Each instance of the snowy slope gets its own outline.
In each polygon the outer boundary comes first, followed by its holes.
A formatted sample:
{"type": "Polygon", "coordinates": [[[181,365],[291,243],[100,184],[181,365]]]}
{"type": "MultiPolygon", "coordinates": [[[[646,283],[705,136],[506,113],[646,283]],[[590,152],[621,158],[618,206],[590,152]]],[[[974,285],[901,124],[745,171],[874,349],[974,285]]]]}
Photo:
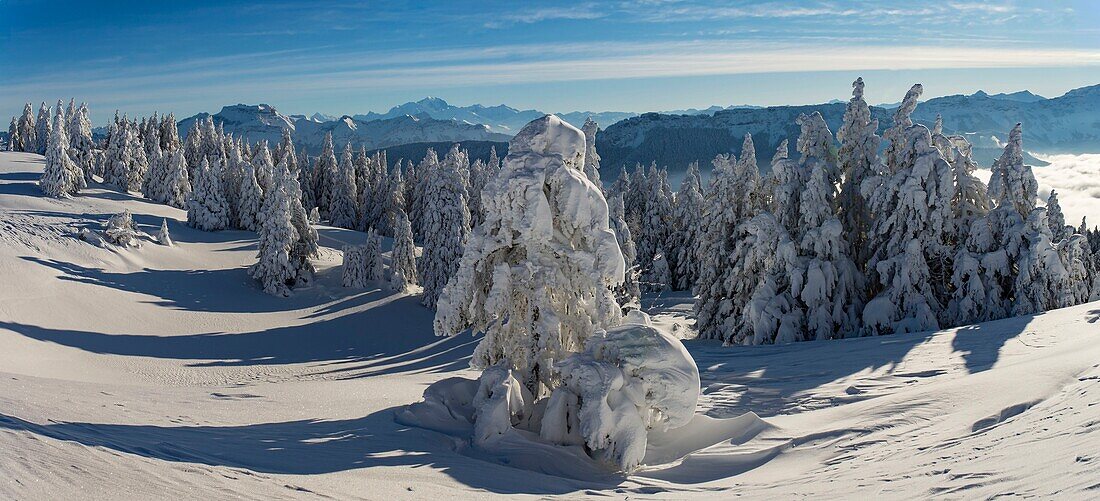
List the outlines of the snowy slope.
{"type": "MultiPolygon", "coordinates": [[[[940,332],[795,345],[728,348],[692,339],[685,343],[702,372],[702,397],[691,425],[652,439],[646,462],[658,464],[691,452],[685,459],[645,468],[628,478],[601,472],[587,463],[542,461],[542,473],[508,466],[532,462],[538,455],[486,456],[459,439],[394,423],[394,412],[418,400],[427,384],[452,376],[477,377],[464,367],[477,339],[466,336],[438,339],[431,333],[431,314],[416,299],[375,288],[356,290],[339,287],[339,247],[362,240],[362,233],[322,227],[318,283],[286,300],[264,295],[244,270],[254,259],[255,235],[240,231],[204,233],[183,226],[184,212],[95,187],[73,200],[44,199],[33,184],[42,169],[41,156],[0,152],[0,448],[0,499],[230,498],[451,499],[601,495],[614,497],[707,498],[875,497],[880,498],[986,498],[1008,494],[1071,499],[1096,498],[1100,482],[1100,303],[940,332]],[[103,249],[71,237],[76,227],[95,226],[122,209],[131,209],[140,227],[151,233],[165,216],[178,247],[166,248],[147,241],[138,249],[103,249]]],[[[690,297],[668,296],[645,301],[657,324],[691,338],[690,297]]]]}

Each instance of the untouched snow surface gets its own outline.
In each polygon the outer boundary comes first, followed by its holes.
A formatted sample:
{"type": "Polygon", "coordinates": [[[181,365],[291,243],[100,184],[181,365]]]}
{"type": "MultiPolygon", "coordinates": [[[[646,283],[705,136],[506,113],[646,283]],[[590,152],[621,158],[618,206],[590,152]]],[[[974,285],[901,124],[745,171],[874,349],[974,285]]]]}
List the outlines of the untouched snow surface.
{"type": "MultiPolygon", "coordinates": [[[[569,456],[568,447],[546,451],[523,448],[491,456],[447,435],[396,423],[395,412],[420,399],[427,385],[448,378],[476,378],[465,366],[477,340],[468,336],[435,338],[430,314],[415,297],[392,293],[382,283],[362,288],[341,288],[340,247],[362,244],[366,234],[319,226],[322,249],[316,284],[286,299],[267,296],[246,273],[255,255],[255,235],[244,231],[202,232],[184,226],[185,212],[93,186],[72,200],[46,199],[35,185],[44,164],[38,155],[0,152],[0,499],[126,498],[260,498],[467,499],[500,496],[725,497],[783,498],[791,495],[984,498],[1007,494],[1089,499],[1100,493],[1100,303],[944,331],[794,345],[730,348],[695,340],[684,342],[700,371],[702,392],[695,417],[686,426],[651,435],[644,463],[657,464],[687,455],[667,466],[641,468],[629,478],[600,471],[580,453],[567,462],[549,458],[569,456]],[[139,231],[154,236],[165,217],[175,246],[97,247],[74,237],[84,227],[100,231],[109,217],[130,209],[139,231]]],[[[692,337],[689,296],[650,297],[643,303],[656,325],[685,338],[692,337]]]]}

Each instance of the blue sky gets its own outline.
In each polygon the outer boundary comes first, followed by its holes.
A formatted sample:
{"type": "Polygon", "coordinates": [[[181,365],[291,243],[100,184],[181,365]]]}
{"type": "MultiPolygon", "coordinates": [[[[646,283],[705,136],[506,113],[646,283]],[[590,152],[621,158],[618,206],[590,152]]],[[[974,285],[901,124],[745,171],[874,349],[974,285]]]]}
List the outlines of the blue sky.
{"type": "Polygon", "coordinates": [[[433,94],[456,104],[500,104],[551,111],[643,111],[736,104],[803,104],[846,98],[855,75],[865,76],[869,102],[897,102],[912,82],[924,82],[927,96],[1026,89],[1053,97],[1075,87],[1100,83],[1100,6],[1091,1],[1028,0],[915,2],[911,1],[749,1],[659,0],[596,2],[446,1],[299,2],[238,0],[222,1],[72,1],[0,0],[0,117],[18,113],[25,101],[87,100],[98,123],[119,109],[134,116],[169,110],[181,117],[231,104],[266,102],[287,113],[365,113],[433,94]]]}

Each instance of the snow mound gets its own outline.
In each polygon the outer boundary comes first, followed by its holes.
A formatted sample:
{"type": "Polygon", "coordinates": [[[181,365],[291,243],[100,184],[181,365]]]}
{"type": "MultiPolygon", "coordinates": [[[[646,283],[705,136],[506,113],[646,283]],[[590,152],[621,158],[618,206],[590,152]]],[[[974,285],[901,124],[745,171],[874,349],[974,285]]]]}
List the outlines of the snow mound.
{"type": "Polygon", "coordinates": [[[584,350],[557,363],[563,384],[537,401],[511,370],[499,365],[486,369],[479,380],[448,378],[433,384],[424,392],[424,400],[398,410],[395,417],[398,423],[428,429],[460,438],[468,455],[517,468],[574,478],[594,480],[616,471],[631,472],[646,464],[646,471],[655,471],[696,451],[730,440],[753,436],[770,427],[752,413],[731,419],[718,419],[695,415],[700,384],[699,369],[682,343],[672,335],[656,327],[644,313],[630,314],[623,325],[593,334],[584,350]]]}

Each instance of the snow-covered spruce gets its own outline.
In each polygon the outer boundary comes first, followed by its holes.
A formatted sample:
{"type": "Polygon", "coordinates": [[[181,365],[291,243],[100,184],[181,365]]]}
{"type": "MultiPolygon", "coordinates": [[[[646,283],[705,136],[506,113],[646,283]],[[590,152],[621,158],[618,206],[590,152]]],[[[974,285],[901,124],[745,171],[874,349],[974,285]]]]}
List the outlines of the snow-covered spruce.
{"type": "Polygon", "coordinates": [[[199,168],[195,171],[197,176],[187,204],[187,222],[189,226],[205,231],[216,231],[228,228],[229,222],[229,215],[228,206],[223,194],[219,177],[215,167],[211,166],[206,158],[202,158],[199,168]]]}
{"type": "Polygon", "coordinates": [[[343,287],[363,288],[370,284],[383,280],[384,274],[381,246],[381,237],[372,228],[368,233],[365,244],[357,246],[344,246],[343,251],[344,256],[343,265],[342,283],[343,287]]]}
{"type": "Polygon", "coordinates": [[[343,287],[354,288],[362,288],[366,287],[368,282],[366,258],[367,250],[365,245],[350,245],[343,247],[342,252],[343,256],[342,265],[342,283],[343,287]]]}
{"type": "Polygon", "coordinates": [[[258,261],[249,270],[250,275],[260,282],[265,292],[273,295],[286,297],[290,295],[292,288],[310,280],[313,270],[309,260],[316,252],[316,233],[304,221],[305,213],[300,204],[300,191],[296,178],[289,174],[285,157],[274,170],[272,189],[264,200],[260,215],[258,234],[258,261]]]}
{"type": "Polygon", "coordinates": [[[241,161],[243,171],[239,180],[239,191],[236,200],[236,212],[239,228],[251,231],[257,231],[259,224],[259,214],[264,198],[264,194],[256,177],[256,172],[251,162],[241,161]]]}
{"type": "Polygon", "coordinates": [[[429,170],[423,173],[426,178],[422,196],[425,201],[422,210],[423,253],[417,265],[420,274],[419,282],[424,288],[422,300],[424,305],[434,308],[447,283],[459,268],[459,260],[463,257],[470,231],[470,215],[468,210],[466,177],[458,169],[460,165],[456,162],[446,162],[442,164],[429,165],[429,170]]]}
{"type": "MultiPolygon", "coordinates": [[[[625,264],[614,233],[609,227],[608,208],[602,193],[583,173],[585,144],[583,133],[551,114],[528,124],[512,140],[501,172],[484,190],[486,220],[474,230],[457,273],[441,295],[435,322],[437,334],[454,335],[468,328],[485,333],[470,363],[484,371],[472,399],[473,439],[478,446],[491,448],[506,436],[516,436],[516,428],[538,433],[543,440],[562,445],[586,444],[592,455],[617,469],[629,471],[640,464],[645,452],[647,431],[684,425],[693,415],[699,385],[698,370],[680,342],[643,323],[614,328],[622,319],[610,290],[623,281],[625,264]]],[[[440,390],[428,389],[425,403],[408,410],[404,419],[416,421],[417,412],[446,408],[453,399],[440,390]]]]}
{"type": "Polygon", "coordinates": [[[585,121],[582,127],[585,137],[586,146],[584,172],[587,177],[598,187],[603,187],[600,178],[600,157],[596,151],[595,138],[599,128],[598,124],[589,117],[585,121]]]}
{"type": "Polygon", "coordinates": [[[614,232],[624,260],[624,278],[622,283],[612,288],[618,303],[623,310],[640,308],[640,299],[641,293],[638,281],[638,268],[636,264],[636,248],[628,225],[625,219],[625,210],[622,195],[618,194],[609,199],[609,226],[614,232]]]}
{"type": "Polygon", "coordinates": [[[45,194],[52,197],[65,197],[75,194],[81,189],[85,187],[85,179],[83,171],[69,156],[69,139],[62,116],[58,115],[55,119],[46,154],[46,164],[39,185],[45,194]]]}
{"type": "MultiPolygon", "coordinates": [[[[52,134],[54,122],[51,119],[52,112],[51,108],[47,106],[45,102],[42,102],[39,109],[36,122],[35,135],[36,140],[33,152],[44,155],[48,147],[49,139],[52,134]]],[[[58,113],[62,112],[59,108],[58,113]]]]}
{"type": "Polygon", "coordinates": [[[552,115],[528,123],[512,140],[501,173],[489,183],[484,193],[486,220],[471,237],[456,274],[440,297],[436,319],[436,332],[441,335],[455,335],[469,327],[486,334],[470,363],[482,369],[502,363],[514,369],[522,384],[537,395],[556,384],[553,361],[582,350],[585,341],[595,330],[616,325],[621,315],[609,289],[623,281],[624,264],[615,235],[608,226],[608,209],[601,192],[582,172],[585,145],[583,133],[552,115]]]}
{"type": "Polygon", "coordinates": [[[417,280],[416,263],[416,249],[413,239],[411,225],[403,209],[398,208],[395,214],[393,245],[391,256],[390,282],[393,289],[402,292],[407,291],[411,285],[415,285],[417,280]]]}
{"type": "Polygon", "coordinates": [[[184,154],[183,149],[176,149],[172,154],[167,166],[165,173],[166,179],[166,184],[164,195],[166,204],[178,208],[185,208],[192,192],[191,183],[189,177],[189,171],[184,154]]]}
{"type": "Polygon", "coordinates": [[[670,237],[669,252],[676,253],[675,290],[691,290],[698,278],[698,258],[697,254],[703,230],[702,216],[705,209],[705,201],[702,194],[701,178],[697,162],[692,162],[675,197],[675,215],[673,219],[674,229],[670,237]]]}
{"type": "Polygon", "coordinates": [[[350,229],[356,229],[358,220],[358,211],[355,168],[353,161],[353,153],[349,143],[345,148],[336,174],[333,180],[328,213],[333,226],[350,229]]]}

